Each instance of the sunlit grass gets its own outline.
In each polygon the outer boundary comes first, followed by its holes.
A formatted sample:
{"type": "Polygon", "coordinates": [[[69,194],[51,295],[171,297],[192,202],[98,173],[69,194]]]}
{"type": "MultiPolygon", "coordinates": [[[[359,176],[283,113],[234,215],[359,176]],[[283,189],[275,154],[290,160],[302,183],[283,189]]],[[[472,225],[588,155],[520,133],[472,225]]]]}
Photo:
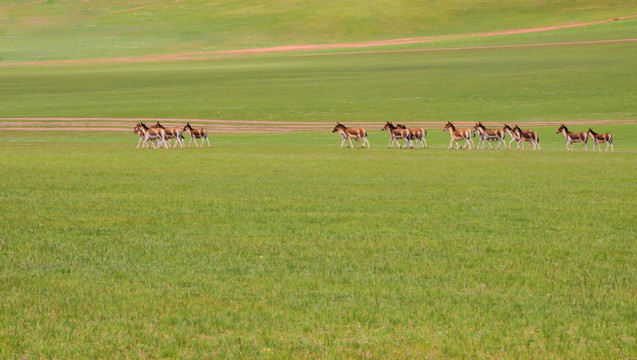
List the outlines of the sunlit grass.
{"type": "MultiPolygon", "coordinates": [[[[636,354],[634,279],[635,198],[635,145],[617,140],[614,153],[566,152],[559,135],[540,129],[546,140],[543,152],[446,151],[446,133],[433,133],[430,150],[385,149],[385,136],[377,130],[372,132],[372,149],[339,150],[335,134],[219,135],[213,138],[214,149],[136,150],[134,135],[114,135],[83,142],[51,137],[29,140],[12,137],[1,142],[3,175],[0,190],[3,225],[0,235],[3,310],[0,316],[0,342],[3,356],[88,357],[147,356],[170,357],[196,356],[291,357],[537,357],[629,357],[636,354]]],[[[634,133],[634,126],[623,126],[624,137],[634,133]]]]}

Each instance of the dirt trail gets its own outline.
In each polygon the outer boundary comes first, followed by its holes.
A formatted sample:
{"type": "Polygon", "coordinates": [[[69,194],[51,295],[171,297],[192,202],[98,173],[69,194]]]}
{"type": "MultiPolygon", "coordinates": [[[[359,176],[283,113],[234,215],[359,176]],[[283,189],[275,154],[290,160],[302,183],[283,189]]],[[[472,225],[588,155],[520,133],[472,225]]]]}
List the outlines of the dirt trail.
{"type": "MultiPolygon", "coordinates": [[[[42,131],[91,131],[132,132],[135,124],[142,121],[150,125],[160,121],[165,127],[182,126],[187,122],[191,123],[194,127],[205,127],[210,133],[271,133],[309,131],[331,131],[335,124],[327,122],[294,122],[272,121],[234,120],[206,119],[170,119],[164,118],[160,119],[140,118],[0,118],[0,129],[4,130],[23,131],[33,130],[42,131]]],[[[568,126],[629,124],[637,123],[637,119],[628,119],[626,120],[592,120],[588,121],[580,120],[561,122],[568,126]]],[[[407,122],[410,127],[423,127],[431,131],[438,129],[442,130],[444,122],[429,121],[421,122],[407,122]]],[[[348,126],[361,126],[371,130],[376,129],[380,130],[384,122],[347,122],[348,126]]],[[[525,127],[550,126],[559,126],[559,122],[535,121],[520,123],[525,127]]],[[[462,127],[473,126],[475,122],[455,122],[455,124],[462,127]]],[[[495,123],[483,122],[488,127],[501,127],[502,123],[495,123]]]]}
{"type": "MultiPolygon", "coordinates": [[[[140,118],[80,118],[58,117],[28,118],[0,118],[0,129],[5,130],[72,131],[132,131],[135,123],[141,121],[151,124],[160,121],[166,126],[183,126],[187,121],[196,126],[204,126],[212,133],[224,133],[312,131],[329,131],[333,128],[333,123],[317,122],[257,121],[247,120],[140,118]]],[[[0,66],[9,66],[54,64],[104,63],[161,61],[202,59],[228,55],[235,56],[281,52],[307,52],[325,50],[368,48],[380,46],[431,42],[452,39],[461,39],[527,33],[538,32],[591,25],[637,17],[637,15],[627,16],[590,22],[544,27],[463,34],[395,39],[390,40],[332,44],[287,46],[217,51],[177,53],[151,56],[45,61],[11,62],[0,62],[0,66]]],[[[597,43],[624,42],[633,42],[637,39],[615,39],[590,41],[517,45],[488,46],[478,47],[399,50],[403,51],[433,51],[532,46],[579,45],[597,43]]],[[[636,119],[620,120],[567,121],[565,125],[588,125],[637,123],[637,118],[636,119]]],[[[409,122],[410,126],[422,126],[428,129],[442,128],[443,122],[409,122]]],[[[383,122],[350,122],[350,126],[363,126],[373,129],[382,127],[383,122]]],[[[524,122],[524,126],[553,126],[557,122],[524,122]]],[[[456,122],[460,126],[474,125],[472,122],[456,122]]],[[[500,126],[500,123],[484,124],[491,126],[500,126]]],[[[132,8],[121,11],[132,11],[138,8],[132,8]]],[[[172,3],[186,0],[173,0],[172,3]]],[[[170,2],[158,4],[163,5],[170,2]]]]}
{"type": "MultiPolygon", "coordinates": [[[[309,52],[325,50],[352,49],[372,48],[372,47],[433,42],[446,40],[488,37],[504,35],[529,33],[551,31],[561,29],[579,27],[633,18],[637,17],[637,14],[620,17],[589,22],[559,25],[555,26],[495,31],[478,33],[455,34],[434,36],[405,38],[375,41],[306,45],[296,45],[260,48],[210,51],[184,52],[178,53],[132,57],[124,57],[85,59],[53,60],[14,62],[0,62],[0,66],[18,66],[48,64],[88,64],[130,62],[150,62],[184,60],[199,60],[227,56],[241,56],[253,54],[259,54],[289,52],[309,52]]],[[[625,41],[637,41],[637,39],[616,39],[612,40],[600,40],[592,42],[583,41],[579,42],[554,43],[521,45],[513,45],[509,47],[530,46],[570,45],[625,41]]],[[[437,49],[427,49],[428,51],[457,50],[462,48],[447,49],[443,48],[437,49]]],[[[138,9],[134,8],[120,11],[130,11],[138,9]]],[[[169,2],[157,4],[151,6],[168,4],[169,2]]],[[[479,47],[472,47],[466,49],[475,49],[479,47]]],[[[175,0],[171,2],[178,2],[181,0],[175,0]]]]}
{"type": "Polygon", "coordinates": [[[142,6],[131,8],[124,9],[113,11],[110,13],[112,14],[124,12],[129,12],[143,9],[152,7],[163,6],[168,4],[182,2],[186,0],[175,0],[173,1],[165,2],[161,3],[153,4],[142,6]]]}

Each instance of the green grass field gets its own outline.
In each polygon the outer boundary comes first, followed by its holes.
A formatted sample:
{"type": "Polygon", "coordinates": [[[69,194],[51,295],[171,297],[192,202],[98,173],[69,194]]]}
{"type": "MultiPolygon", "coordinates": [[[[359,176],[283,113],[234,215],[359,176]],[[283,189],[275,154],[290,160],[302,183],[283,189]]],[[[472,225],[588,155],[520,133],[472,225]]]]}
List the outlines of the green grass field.
{"type": "Polygon", "coordinates": [[[15,118],[162,118],[324,122],[326,131],[265,134],[212,134],[212,149],[138,150],[132,123],[123,131],[20,131],[0,129],[0,359],[123,358],[382,358],[637,359],[637,247],[637,185],[637,113],[636,18],[547,32],[476,38],[462,34],[593,21],[637,14],[636,1],[376,1],[325,2],[281,1],[114,1],[110,2],[49,0],[0,3],[0,122],[8,126],[26,122],[15,118]],[[449,135],[441,130],[445,121],[555,125],[533,126],[539,133],[543,151],[448,151],[449,135]],[[334,122],[430,122],[427,150],[387,149],[388,135],[369,124],[370,149],[339,149],[340,137],[329,130],[334,122]],[[416,36],[442,36],[432,43],[240,56],[207,55],[198,60],[141,61],[132,57],[183,52],[389,39],[416,36]],[[571,131],[613,132],[615,152],[566,151],[564,136],[555,132],[558,122],[576,122],[571,131]],[[593,41],[622,40],[615,42],[523,47],[517,45],[593,41]]]}
{"type": "Polygon", "coordinates": [[[179,62],[94,65],[54,65],[10,67],[0,74],[3,85],[0,94],[3,104],[3,117],[35,117],[58,116],[81,117],[135,117],[299,121],[391,121],[406,122],[429,121],[472,121],[507,122],[636,119],[637,83],[629,80],[637,77],[634,61],[637,51],[633,42],[594,45],[439,52],[396,53],[306,57],[266,57],[179,62]]]}
{"type": "Polygon", "coordinates": [[[217,0],[158,1],[150,0],[76,1],[72,0],[16,1],[0,1],[0,14],[3,20],[0,24],[0,61],[11,61],[94,58],[249,48],[253,47],[377,40],[421,36],[441,35],[559,25],[575,22],[593,21],[637,14],[637,5],[634,0],[563,0],[558,2],[538,0],[517,0],[484,2],[480,0],[415,1],[405,0],[353,0],[346,2],[331,0],[317,2],[294,0],[247,0],[230,2],[217,0]]]}
{"type": "Polygon", "coordinates": [[[386,149],[386,134],[370,130],[371,150],[338,149],[338,135],[327,133],[213,136],[214,149],[136,150],[134,134],[57,137],[54,132],[33,138],[20,133],[0,139],[2,158],[0,253],[2,257],[1,357],[85,358],[90,357],[277,357],[384,357],[631,358],[637,355],[635,280],[635,145],[626,140],[637,133],[635,125],[624,126],[613,153],[566,152],[562,136],[542,128],[543,151],[448,151],[446,132],[430,130],[431,150],[386,149]]]}

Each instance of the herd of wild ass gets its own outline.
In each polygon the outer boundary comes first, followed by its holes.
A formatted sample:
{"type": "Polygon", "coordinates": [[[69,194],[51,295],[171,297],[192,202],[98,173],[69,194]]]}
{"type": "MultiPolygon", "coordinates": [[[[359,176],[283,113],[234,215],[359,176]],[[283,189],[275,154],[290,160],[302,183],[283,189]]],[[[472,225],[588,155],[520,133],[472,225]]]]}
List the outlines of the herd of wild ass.
{"type": "MultiPolygon", "coordinates": [[[[497,150],[502,145],[507,146],[505,139],[507,135],[511,138],[507,149],[511,149],[511,144],[515,141],[519,151],[521,144],[524,151],[527,142],[529,143],[528,150],[533,146],[533,150],[541,150],[538,133],[532,130],[524,130],[516,125],[512,128],[505,123],[503,128],[487,129],[480,121],[472,128],[457,129],[452,122],[447,122],[442,131],[449,131],[451,138],[449,149],[453,148],[454,141],[459,150],[459,141],[466,141],[462,148],[485,149],[487,144],[493,149],[493,142],[497,142],[497,150]],[[478,145],[475,144],[472,138],[478,135],[478,145]]],[[[427,132],[424,128],[410,129],[403,125],[387,122],[381,130],[388,131],[390,138],[388,148],[393,147],[395,143],[400,148],[399,140],[404,140],[403,148],[412,147],[428,147],[426,140],[427,132]],[[414,140],[418,141],[418,145],[414,146],[414,140]]],[[[573,143],[583,142],[584,150],[587,151],[587,143],[590,138],[593,142],[593,152],[596,144],[601,153],[601,143],[606,143],[606,151],[610,148],[613,152],[613,136],[609,133],[597,134],[590,127],[588,132],[571,133],[563,123],[555,133],[561,133],[565,136],[567,150],[573,151],[573,143]]],[[[356,141],[362,140],[362,147],[369,147],[366,130],[362,128],[349,128],[338,122],[331,133],[337,132],[342,136],[341,149],[349,139],[349,147],[354,147],[352,139],[356,141]]]]}
{"type": "MultiPolygon", "coordinates": [[[[497,143],[498,151],[501,145],[506,149],[511,149],[511,144],[515,141],[519,151],[521,144],[524,151],[527,142],[530,144],[527,149],[541,150],[538,133],[532,130],[524,130],[516,125],[512,128],[505,123],[503,128],[487,129],[480,121],[472,128],[457,129],[452,122],[448,122],[443,126],[443,131],[449,131],[451,139],[449,149],[453,148],[454,140],[458,150],[460,141],[465,141],[463,148],[485,149],[487,144],[493,149],[493,142],[497,143]],[[478,144],[476,145],[471,137],[478,135],[478,144]],[[507,145],[505,141],[507,134],[511,139],[507,145]]],[[[167,148],[180,146],[185,147],[183,134],[187,132],[190,136],[189,147],[194,139],[196,147],[203,147],[205,140],[211,148],[207,132],[205,128],[195,129],[188,123],[183,127],[176,127],[166,128],[158,122],[150,128],[142,122],[136,124],[133,132],[139,135],[138,148],[150,147],[149,140],[153,148],[162,147],[167,148]],[[175,139],[175,144],[171,145],[171,139],[175,139]],[[201,144],[197,144],[197,139],[201,139],[201,144]]],[[[389,148],[396,145],[400,148],[410,148],[429,147],[426,140],[427,132],[424,128],[409,128],[403,125],[387,122],[380,130],[389,132],[390,140],[387,146],[389,148]],[[399,140],[403,140],[405,145],[401,146],[399,140]]],[[[585,152],[587,149],[588,140],[592,139],[594,152],[596,144],[601,153],[601,143],[606,143],[606,151],[610,148],[613,152],[613,136],[609,133],[597,134],[590,127],[587,132],[570,132],[563,123],[555,133],[562,133],[565,137],[567,150],[574,151],[574,143],[583,143],[585,152]]],[[[338,122],[331,133],[337,132],[342,136],[341,149],[349,139],[349,147],[354,148],[353,140],[357,142],[362,141],[361,147],[370,147],[366,130],[362,128],[349,128],[338,122]]]]}
{"type": "Polygon", "coordinates": [[[140,143],[142,148],[146,147],[151,148],[148,144],[149,139],[154,149],[158,142],[160,147],[170,148],[172,139],[175,139],[175,143],[172,147],[176,147],[179,144],[183,148],[185,147],[183,134],[187,132],[190,136],[190,140],[188,145],[189,147],[194,139],[196,147],[203,147],[205,138],[210,148],[211,147],[206,129],[195,129],[188,123],[183,127],[177,127],[167,128],[161,125],[158,120],[157,124],[149,127],[142,122],[136,124],[133,132],[139,135],[139,140],[136,148],[140,148],[140,143]],[[197,144],[197,139],[201,139],[201,145],[197,144]]]}

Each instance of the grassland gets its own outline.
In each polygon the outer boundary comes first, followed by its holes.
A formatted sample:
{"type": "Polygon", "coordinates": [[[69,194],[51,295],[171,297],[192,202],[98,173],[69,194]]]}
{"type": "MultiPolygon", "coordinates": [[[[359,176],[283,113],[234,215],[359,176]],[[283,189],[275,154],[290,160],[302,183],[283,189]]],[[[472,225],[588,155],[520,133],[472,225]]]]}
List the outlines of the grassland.
{"type": "Polygon", "coordinates": [[[505,122],[636,119],[637,84],[628,80],[637,77],[634,61],[637,52],[634,43],[611,43],[579,46],[564,46],[533,48],[477,49],[465,51],[393,53],[302,57],[295,56],[265,57],[160,63],[53,65],[10,67],[0,74],[3,85],[0,95],[4,102],[3,117],[135,117],[297,121],[402,121],[478,121],[505,122]]]}
{"type": "Polygon", "coordinates": [[[335,133],[222,135],[213,138],[214,150],[138,151],[132,134],[73,136],[3,136],[0,145],[2,158],[0,253],[2,257],[1,357],[89,358],[144,357],[255,357],[268,358],[313,357],[350,358],[501,357],[631,358],[637,355],[635,280],[635,145],[626,140],[636,134],[636,126],[622,126],[615,153],[566,153],[561,136],[542,128],[543,152],[447,151],[445,132],[430,132],[431,150],[385,150],[386,134],[370,130],[371,150],[339,150],[335,133]]]}
{"type": "Polygon", "coordinates": [[[326,122],[325,132],[262,134],[212,134],[213,149],[137,150],[132,125],[125,131],[0,131],[0,358],[511,358],[637,358],[636,218],[637,120],[635,18],[551,32],[475,38],[467,33],[568,24],[637,14],[635,1],[433,1],[323,2],[109,1],[48,1],[0,3],[0,98],[2,123],[22,122],[19,117],[158,118],[326,122]],[[555,126],[538,127],[543,151],[449,151],[443,121],[513,123],[578,121],[570,130],[586,130],[588,122],[622,120],[592,127],[615,134],[615,153],[567,152],[555,126]],[[409,122],[434,121],[442,125],[428,128],[431,150],[386,149],[388,135],[368,126],[372,149],[338,149],[339,137],[326,129],[334,122],[387,121],[409,122]],[[368,48],[376,54],[350,49],[230,56],[207,53],[199,60],[149,61],[134,56],[286,45],[378,40],[415,36],[440,36],[435,42],[368,48]],[[521,45],[622,39],[618,42],[525,47],[521,45]]]}
{"type": "Polygon", "coordinates": [[[0,14],[3,20],[0,24],[0,61],[15,61],[94,58],[249,48],[254,47],[393,39],[406,37],[440,35],[557,25],[598,20],[637,14],[637,5],[634,0],[613,0],[593,1],[587,0],[539,1],[516,0],[504,1],[457,0],[439,1],[380,0],[376,1],[354,0],[346,2],[331,0],[318,2],[294,0],[230,1],[187,0],[179,2],[146,0],[121,0],[105,2],[91,1],[49,0],[45,1],[5,2],[0,4],[0,14]]]}

